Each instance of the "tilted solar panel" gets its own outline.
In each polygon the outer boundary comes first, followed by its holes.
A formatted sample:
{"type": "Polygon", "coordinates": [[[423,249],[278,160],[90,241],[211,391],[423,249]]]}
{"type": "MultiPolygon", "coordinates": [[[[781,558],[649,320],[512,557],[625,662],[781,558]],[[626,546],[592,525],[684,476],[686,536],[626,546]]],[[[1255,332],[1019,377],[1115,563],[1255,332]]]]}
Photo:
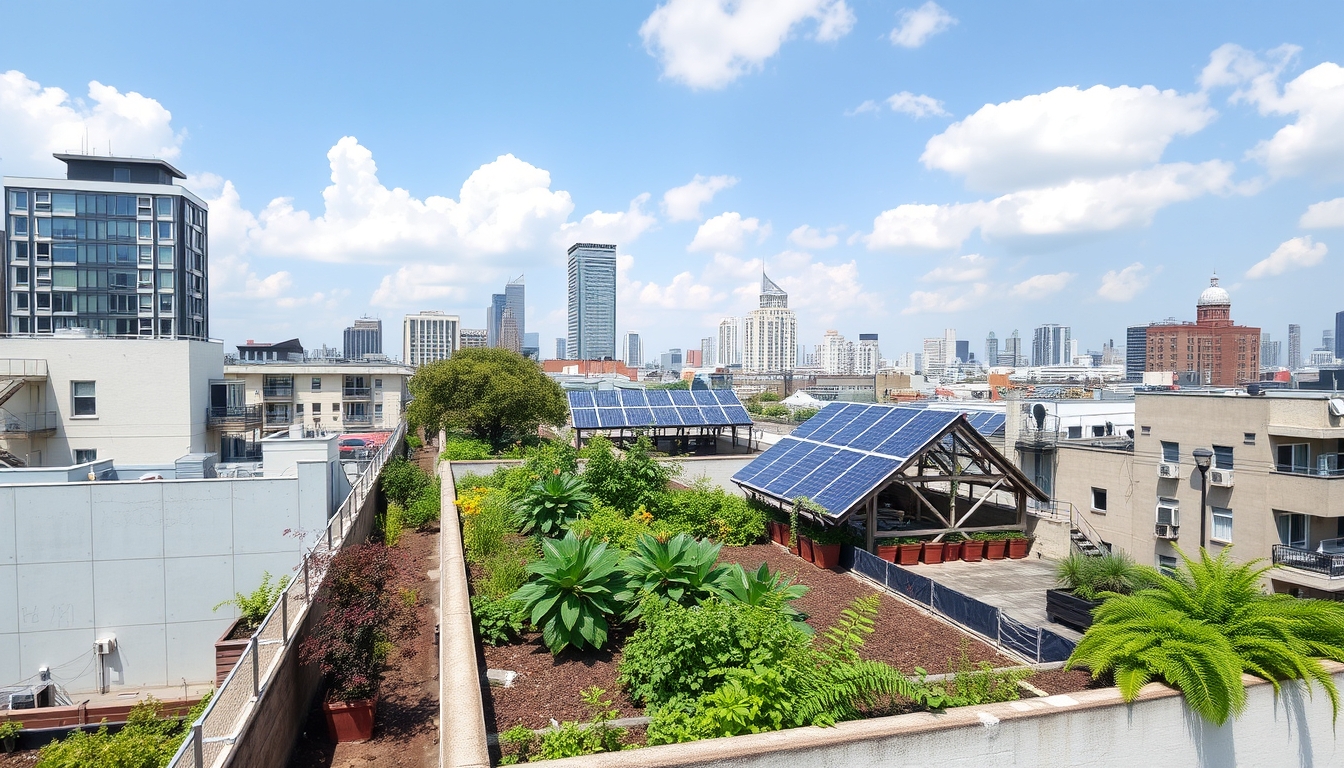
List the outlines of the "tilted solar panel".
{"type": "Polygon", "coordinates": [[[654,418],[655,424],[660,427],[671,426],[682,426],[682,422],[675,407],[667,406],[657,406],[651,408],[654,418]]]}
{"type": "Polygon", "coordinates": [[[670,390],[669,393],[671,395],[673,404],[679,406],[691,406],[696,404],[691,392],[684,390],[670,390]]]}
{"type": "Polygon", "coordinates": [[[646,393],[648,400],[650,406],[672,406],[672,401],[670,392],[666,390],[648,390],[646,393]]]}
{"type": "Polygon", "coordinates": [[[830,403],[822,408],[817,414],[793,430],[791,436],[802,438],[810,438],[814,432],[826,424],[835,416],[844,410],[846,404],[838,403],[830,403]]]}
{"type": "Polygon", "coordinates": [[[625,410],[627,426],[636,427],[651,426],[655,424],[651,410],[647,407],[626,406],[625,410]]]}
{"type": "Polygon", "coordinates": [[[707,390],[693,390],[691,393],[695,403],[702,406],[707,405],[718,405],[718,399],[713,391],[707,390]]]}
{"type": "Polygon", "coordinates": [[[745,408],[739,405],[725,405],[723,409],[725,414],[725,421],[731,425],[746,425],[752,423],[750,415],[745,408]]]}
{"type": "Polygon", "coordinates": [[[596,409],[592,408],[576,408],[571,411],[573,419],[573,426],[580,429],[598,428],[599,426],[596,409]]]}
{"type": "Polygon", "coordinates": [[[588,391],[569,391],[568,396],[571,408],[589,408],[596,407],[593,398],[593,393],[588,391]]]}
{"type": "Polygon", "coordinates": [[[624,410],[618,407],[614,408],[600,407],[597,409],[599,426],[603,428],[620,428],[628,426],[624,410]]]}
{"type": "Polygon", "coordinates": [[[894,433],[917,416],[922,411],[905,408],[884,408],[885,413],[881,419],[870,428],[849,442],[850,447],[866,451],[873,451],[894,433]]]}
{"type": "Polygon", "coordinates": [[[612,390],[599,390],[593,393],[597,407],[620,407],[620,399],[618,394],[612,390]]]}
{"type": "Polygon", "coordinates": [[[639,406],[648,406],[648,400],[644,390],[638,389],[621,389],[619,393],[622,406],[626,407],[639,406]]]}
{"type": "Polygon", "coordinates": [[[692,406],[681,406],[676,409],[684,424],[691,426],[702,426],[707,424],[703,414],[699,407],[691,405],[692,406]]]}

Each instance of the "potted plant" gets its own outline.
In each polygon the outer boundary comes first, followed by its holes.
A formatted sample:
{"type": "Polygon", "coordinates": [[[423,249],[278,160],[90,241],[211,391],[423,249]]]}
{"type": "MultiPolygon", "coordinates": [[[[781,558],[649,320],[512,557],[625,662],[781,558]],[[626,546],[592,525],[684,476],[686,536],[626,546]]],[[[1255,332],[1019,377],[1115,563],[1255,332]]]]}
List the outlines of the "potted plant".
{"type": "Polygon", "coordinates": [[[12,753],[16,749],[18,733],[23,729],[22,723],[15,720],[6,720],[0,723],[0,745],[5,753],[12,753]]]}
{"type": "Polygon", "coordinates": [[[405,569],[396,552],[380,544],[359,544],[333,556],[324,580],[326,611],[300,647],[300,660],[305,664],[317,664],[329,687],[323,705],[331,735],[338,743],[371,739],[376,709],[376,699],[388,648],[414,635],[417,619],[413,604],[405,599],[397,588],[405,569]]]}
{"type": "Polygon", "coordinates": [[[789,551],[796,555],[800,555],[798,503],[796,502],[790,507],[789,518],[789,528],[787,544],[789,551]]]}
{"type": "Polygon", "coordinates": [[[913,565],[918,563],[922,551],[923,545],[921,540],[917,538],[906,537],[897,540],[898,548],[897,558],[896,563],[902,565],[913,565]]]}
{"type": "Polygon", "coordinates": [[[1000,533],[995,532],[989,533],[976,534],[984,537],[985,549],[984,557],[988,560],[1000,560],[1005,558],[1007,541],[1000,533]]]}
{"type": "Polygon", "coordinates": [[[1011,559],[1022,559],[1026,557],[1029,551],[1032,540],[1023,533],[1016,531],[1010,531],[1003,534],[1007,544],[1007,556],[1011,559]]]}
{"type": "Polygon", "coordinates": [[[236,593],[234,597],[214,606],[214,612],[227,605],[234,606],[239,612],[239,618],[229,625],[215,644],[216,668],[216,686],[220,686],[241,657],[254,634],[289,583],[289,576],[283,576],[272,586],[269,571],[263,571],[261,584],[250,594],[236,593]]]}
{"type": "Polygon", "coordinates": [[[967,562],[981,562],[983,555],[985,542],[977,535],[972,535],[962,543],[961,558],[967,562]]]}
{"type": "Polygon", "coordinates": [[[896,562],[899,549],[899,543],[893,543],[889,544],[878,544],[876,548],[878,557],[892,563],[896,562]]]}
{"type": "Polygon", "coordinates": [[[838,567],[842,546],[850,538],[844,526],[833,526],[820,529],[814,533],[812,547],[814,558],[813,562],[818,568],[831,569],[838,567]]]}
{"type": "Polygon", "coordinates": [[[951,562],[961,559],[962,543],[964,537],[959,534],[951,533],[946,536],[944,540],[944,553],[943,558],[944,562],[951,562]]]}
{"type": "Polygon", "coordinates": [[[815,532],[810,527],[801,533],[799,537],[799,554],[802,559],[810,563],[814,561],[813,548],[813,542],[811,535],[815,532]]]}
{"type": "Polygon", "coordinates": [[[1159,580],[1153,569],[1136,564],[1131,557],[1122,552],[1105,553],[1099,556],[1091,556],[1076,552],[1057,563],[1056,574],[1058,588],[1046,590],[1046,613],[1049,620],[1071,626],[1085,632],[1092,623],[1092,611],[1108,597],[1130,594],[1153,585],[1159,580]]]}
{"type": "Polygon", "coordinates": [[[941,564],[943,561],[945,545],[941,542],[925,541],[922,546],[922,561],[926,564],[941,564]]]}

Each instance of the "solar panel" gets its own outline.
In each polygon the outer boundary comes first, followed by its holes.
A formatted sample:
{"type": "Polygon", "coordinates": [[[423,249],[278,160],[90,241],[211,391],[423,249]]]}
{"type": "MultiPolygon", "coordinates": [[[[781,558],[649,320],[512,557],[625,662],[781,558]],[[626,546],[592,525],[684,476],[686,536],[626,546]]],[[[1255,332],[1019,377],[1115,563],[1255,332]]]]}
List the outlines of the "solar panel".
{"type": "Polygon", "coordinates": [[[924,410],[876,449],[877,453],[904,458],[913,454],[935,435],[958,417],[955,412],[924,410]]]}
{"type": "Polygon", "coordinates": [[[679,406],[690,406],[695,405],[695,400],[690,391],[684,390],[671,390],[667,392],[671,395],[673,404],[679,406]]]}
{"type": "Polygon", "coordinates": [[[621,389],[619,393],[622,406],[629,408],[633,406],[648,406],[648,400],[644,391],[639,389],[621,389]]]}
{"type": "Polygon", "coordinates": [[[788,498],[792,498],[786,492],[791,488],[801,482],[811,473],[836,454],[838,449],[826,446],[813,446],[811,450],[800,455],[797,461],[769,480],[764,486],[766,491],[788,498]]]}
{"type": "Polygon", "coordinates": [[[667,426],[682,426],[682,422],[679,417],[676,408],[669,406],[666,407],[658,406],[651,408],[654,418],[655,424],[660,427],[667,426]]]}
{"type": "Polygon", "coordinates": [[[707,424],[700,407],[693,406],[683,406],[676,409],[683,423],[687,425],[702,426],[707,424]]]}
{"type": "Polygon", "coordinates": [[[651,410],[647,407],[625,407],[627,426],[637,427],[644,426],[650,426],[654,424],[654,420],[651,410]]]}
{"type": "Polygon", "coordinates": [[[743,406],[726,405],[723,409],[725,414],[725,421],[731,425],[744,425],[752,423],[750,415],[743,406]]]}
{"type": "Polygon", "coordinates": [[[580,429],[598,428],[599,426],[596,409],[590,408],[574,408],[572,412],[574,427],[580,429]]]}
{"type": "Polygon", "coordinates": [[[628,426],[624,410],[618,407],[614,408],[599,407],[597,410],[599,426],[603,428],[620,428],[628,426]]]}
{"type": "Polygon", "coordinates": [[[793,465],[799,457],[814,448],[814,444],[786,437],[769,448],[736,474],[733,479],[739,481],[749,482],[759,475],[767,475],[793,465]]]}
{"type": "Polygon", "coordinates": [[[718,405],[719,401],[714,392],[709,390],[693,390],[691,393],[695,403],[702,406],[707,405],[718,405]]]}
{"type": "Polygon", "coordinates": [[[868,451],[874,450],[894,433],[914,418],[921,411],[905,408],[885,408],[886,414],[868,429],[849,443],[850,447],[868,451]]]}
{"type": "Polygon", "coordinates": [[[617,429],[621,428],[694,426],[721,427],[752,424],[751,418],[731,390],[663,390],[616,389],[607,390],[567,392],[575,427],[581,429],[617,429]]]}
{"type": "Polygon", "coordinates": [[[838,477],[842,476],[863,458],[863,454],[845,450],[834,450],[830,456],[826,457],[824,462],[819,463],[813,470],[788,489],[785,495],[792,498],[800,496],[815,497],[838,477]]]}
{"type": "Polygon", "coordinates": [[[842,410],[825,424],[821,426],[812,433],[811,440],[825,441],[865,412],[867,411],[867,407],[862,405],[849,404],[843,406],[842,410]]]}
{"type": "Polygon", "coordinates": [[[825,406],[815,415],[796,428],[791,434],[796,437],[811,437],[814,432],[843,410],[846,405],[839,403],[832,403],[825,406]]]}
{"type": "Polygon", "coordinates": [[[723,409],[717,405],[705,405],[701,404],[700,409],[707,424],[732,424],[727,418],[723,409]]]}
{"type": "Polygon", "coordinates": [[[601,408],[606,407],[621,407],[620,399],[617,393],[611,390],[599,390],[593,393],[595,398],[597,407],[601,408]]]}
{"type": "Polygon", "coordinates": [[[828,441],[837,444],[851,444],[853,440],[875,425],[888,413],[888,409],[877,406],[867,408],[849,423],[837,431],[828,441]]]}
{"type": "Polygon", "coordinates": [[[646,393],[648,400],[650,406],[672,406],[672,401],[671,396],[669,392],[665,390],[648,390],[646,393]]]}
{"type": "Polygon", "coordinates": [[[568,395],[571,408],[591,408],[595,406],[591,392],[587,391],[569,391],[568,395]]]}

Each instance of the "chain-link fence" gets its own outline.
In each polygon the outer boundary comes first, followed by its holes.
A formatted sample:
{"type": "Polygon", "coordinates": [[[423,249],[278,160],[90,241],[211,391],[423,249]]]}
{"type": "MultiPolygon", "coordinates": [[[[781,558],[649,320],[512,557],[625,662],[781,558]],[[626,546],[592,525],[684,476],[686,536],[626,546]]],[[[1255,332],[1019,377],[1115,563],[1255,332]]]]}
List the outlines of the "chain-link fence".
{"type": "Polygon", "coordinates": [[[278,662],[295,637],[295,629],[302,625],[323,578],[331,555],[343,549],[349,532],[356,528],[367,499],[376,489],[376,484],[383,467],[405,435],[406,425],[402,422],[380,447],[353,485],[350,493],[329,521],[320,538],[305,553],[299,570],[254,634],[241,657],[214,695],[203,714],[192,725],[189,734],[169,764],[170,768],[205,768],[217,765],[229,747],[244,736],[250,715],[266,696],[268,683],[276,676],[278,662]]]}

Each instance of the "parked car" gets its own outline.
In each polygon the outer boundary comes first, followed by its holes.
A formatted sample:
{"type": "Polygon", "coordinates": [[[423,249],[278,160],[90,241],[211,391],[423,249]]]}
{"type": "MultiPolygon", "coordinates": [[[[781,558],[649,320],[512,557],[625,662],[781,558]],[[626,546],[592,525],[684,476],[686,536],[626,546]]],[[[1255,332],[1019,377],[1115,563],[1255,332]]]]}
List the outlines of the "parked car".
{"type": "Polygon", "coordinates": [[[339,442],[339,455],[342,460],[366,460],[370,458],[371,451],[369,446],[369,442],[361,438],[342,438],[339,442]]]}

